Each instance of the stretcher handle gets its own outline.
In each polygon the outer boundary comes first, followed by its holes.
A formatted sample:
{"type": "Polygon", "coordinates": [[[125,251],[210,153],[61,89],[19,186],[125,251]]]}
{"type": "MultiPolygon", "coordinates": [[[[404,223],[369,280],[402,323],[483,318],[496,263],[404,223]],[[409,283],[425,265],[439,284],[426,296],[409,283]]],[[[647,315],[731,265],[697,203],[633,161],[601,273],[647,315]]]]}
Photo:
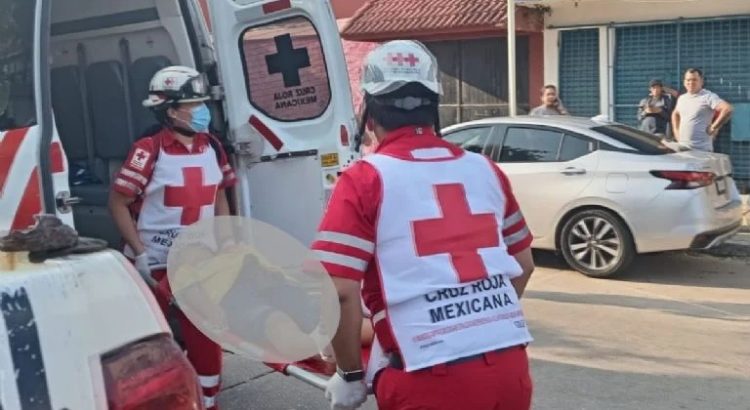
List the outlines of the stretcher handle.
{"type": "MultiPolygon", "coordinates": [[[[304,382],[323,391],[325,391],[328,381],[328,379],[317,374],[303,369],[294,365],[288,365],[285,370],[286,374],[304,382]]],[[[372,386],[368,385],[368,395],[373,394],[372,386]]]]}
{"type": "Polygon", "coordinates": [[[161,270],[166,270],[167,268],[167,264],[159,264],[157,265],[151,265],[149,266],[152,272],[158,271],[161,270]]]}
{"type": "Polygon", "coordinates": [[[288,375],[293,377],[321,390],[325,391],[328,379],[325,378],[317,374],[303,369],[294,365],[290,365],[286,367],[285,371],[288,375]]]}

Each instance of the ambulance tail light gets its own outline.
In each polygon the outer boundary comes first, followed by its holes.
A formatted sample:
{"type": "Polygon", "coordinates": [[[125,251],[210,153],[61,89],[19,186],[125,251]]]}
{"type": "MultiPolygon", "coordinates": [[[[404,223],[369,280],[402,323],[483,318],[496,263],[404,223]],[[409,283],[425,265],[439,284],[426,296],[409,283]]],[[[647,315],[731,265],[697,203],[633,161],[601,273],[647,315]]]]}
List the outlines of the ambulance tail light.
{"type": "Polygon", "coordinates": [[[179,347],[169,335],[160,335],[155,337],[136,342],[103,356],[102,363],[108,406],[108,410],[204,410],[200,388],[196,374],[179,347]]]}
{"type": "Polygon", "coordinates": [[[341,125],[340,130],[340,137],[341,145],[344,146],[349,146],[350,142],[349,141],[349,133],[346,126],[345,125],[341,125]]]}

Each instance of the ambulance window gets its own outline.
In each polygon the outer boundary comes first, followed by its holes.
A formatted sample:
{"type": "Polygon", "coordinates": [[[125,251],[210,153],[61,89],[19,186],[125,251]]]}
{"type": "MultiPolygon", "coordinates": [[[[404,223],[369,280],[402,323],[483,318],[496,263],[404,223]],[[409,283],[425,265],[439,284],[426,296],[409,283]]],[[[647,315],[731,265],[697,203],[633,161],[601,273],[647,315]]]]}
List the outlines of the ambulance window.
{"type": "Polygon", "coordinates": [[[33,56],[36,0],[1,0],[0,5],[0,131],[33,126],[36,122],[33,56]]]}
{"type": "Polygon", "coordinates": [[[268,24],[249,28],[243,34],[240,40],[240,47],[243,59],[248,96],[249,100],[253,106],[271,118],[281,121],[297,121],[317,118],[325,112],[331,99],[331,93],[327,69],[320,38],[314,26],[306,17],[293,17],[268,24]]]}

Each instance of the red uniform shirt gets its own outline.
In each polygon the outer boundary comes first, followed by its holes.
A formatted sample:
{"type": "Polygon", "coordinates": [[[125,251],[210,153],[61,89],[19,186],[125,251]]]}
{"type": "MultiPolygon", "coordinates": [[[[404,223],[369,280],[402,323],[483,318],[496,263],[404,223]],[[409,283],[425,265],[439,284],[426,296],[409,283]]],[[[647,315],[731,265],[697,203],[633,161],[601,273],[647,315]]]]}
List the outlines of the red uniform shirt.
{"type": "MultiPolygon", "coordinates": [[[[150,137],[143,138],[135,142],[122,167],[115,177],[113,186],[114,190],[128,197],[138,197],[143,193],[151,178],[158,155],[160,146],[168,155],[186,155],[200,153],[212,146],[209,139],[213,138],[215,142],[214,146],[219,149],[219,165],[223,174],[223,180],[219,187],[221,190],[236,185],[236,176],[228,161],[226,153],[214,137],[204,133],[196,134],[190,149],[178,141],[170,130],[165,128],[158,133],[150,137]]],[[[136,200],[133,209],[137,211],[140,200],[136,200]]]]}
{"type": "MultiPolygon", "coordinates": [[[[382,194],[382,187],[379,175],[372,165],[364,161],[359,161],[343,173],[337,184],[319,229],[319,236],[312,246],[313,250],[335,255],[327,260],[339,259],[343,263],[322,262],[330,276],[364,281],[363,295],[366,307],[373,313],[381,312],[384,307],[374,254],[376,226],[382,194]]],[[[492,166],[496,173],[506,199],[506,206],[502,234],[510,256],[530,248],[533,239],[513,193],[508,178],[493,162],[492,166]]],[[[374,152],[402,159],[412,159],[410,152],[417,149],[432,148],[447,148],[456,155],[462,152],[460,148],[439,138],[431,131],[422,135],[417,135],[412,127],[393,131],[374,152]]]]}

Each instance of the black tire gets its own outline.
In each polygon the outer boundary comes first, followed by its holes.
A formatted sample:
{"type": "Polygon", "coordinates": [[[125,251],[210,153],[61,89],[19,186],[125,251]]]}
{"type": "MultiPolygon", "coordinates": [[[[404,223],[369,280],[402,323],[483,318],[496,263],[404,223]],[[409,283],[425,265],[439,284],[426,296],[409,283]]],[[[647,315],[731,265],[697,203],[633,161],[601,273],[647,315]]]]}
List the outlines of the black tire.
{"type": "Polygon", "coordinates": [[[593,209],[576,212],[566,220],[560,234],[559,243],[563,256],[570,267],[590,277],[600,278],[611,277],[621,273],[629,267],[636,254],[634,243],[630,231],[619,218],[609,211],[593,209]]]}

